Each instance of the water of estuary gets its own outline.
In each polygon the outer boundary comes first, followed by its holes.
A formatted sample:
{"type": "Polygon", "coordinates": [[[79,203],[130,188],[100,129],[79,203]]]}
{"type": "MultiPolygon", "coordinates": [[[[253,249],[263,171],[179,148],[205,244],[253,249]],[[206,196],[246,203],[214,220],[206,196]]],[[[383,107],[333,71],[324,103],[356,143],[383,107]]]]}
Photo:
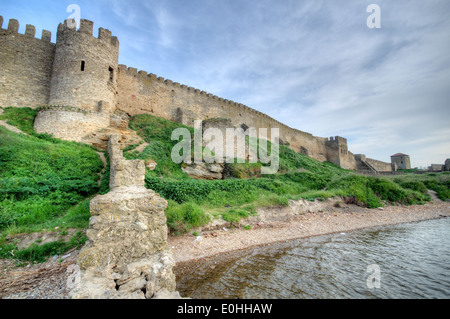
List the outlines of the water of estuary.
{"type": "Polygon", "coordinates": [[[218,264],[210,263],[199,267],[179,279],[177,288],[183,296],[201,299],[260,299],[347,298],[388,298],[397,299],[450,298],[450,218],[445,218],[414,223],[380,227],[344,233],[307,238],[251,249],[240,255],[218,264]]]}

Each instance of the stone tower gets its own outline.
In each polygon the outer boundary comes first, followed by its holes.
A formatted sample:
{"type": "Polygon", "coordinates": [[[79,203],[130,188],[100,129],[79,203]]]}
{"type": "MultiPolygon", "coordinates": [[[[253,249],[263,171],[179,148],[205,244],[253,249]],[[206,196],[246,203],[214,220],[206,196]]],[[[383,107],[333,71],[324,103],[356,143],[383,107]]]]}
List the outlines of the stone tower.
{"type": "Polygon", "coordinates": [[[338,166],[348,169],[352,168],[355,164],[355,160],[353,154],[348,151],[347,139],[339,136],[334,137],[330,137],[325,143],[327,147],[327,160],[333,163],[338,166]]]}
{"type": "Polygon", "coordinates": [[[128,130],[128,118],[114,114],[116,104],[118,67],[119,43],[117,37],[112,36],[111,32],[103,28],[99,29],[97,38],[93,36],[93,22],[81,19],[79,30],[76,30],[75,20],[67,20],[58,26],[56,43],[54,47],[53,63],[49,83],[49,104],[41,108],[34,121],[34,128],[37,133],[46,133],[62,139],[90,144],[101,149],[106,149],[109,134],[121,134],[121,144],[126,145],[136,143],[139,139],[135,133],[128,130]]]}
{"type": "Polygon", "coordinates": [[[400,153],[398,153],[391,156],[391,162],[394,168],[395,167],[397,169],[411,169],[411,165],[410,156],[406,154],[400,153]]]}
{"type": "Polygon", "coordinates": [[[49,105],[71,106],[92,111],[97,111],[99,102],[103,101],[102,106],[109,105],[110,111],[114,108],[117,88],[117,81],[119,46],[118,38],[113,36],[110,31],[102,28],[99,29],[98,38],[93,37],[93,22],[82,19],[78,32],[74,20],[67,20],[58,26],[56,47],[51,79],[49,105]]]}

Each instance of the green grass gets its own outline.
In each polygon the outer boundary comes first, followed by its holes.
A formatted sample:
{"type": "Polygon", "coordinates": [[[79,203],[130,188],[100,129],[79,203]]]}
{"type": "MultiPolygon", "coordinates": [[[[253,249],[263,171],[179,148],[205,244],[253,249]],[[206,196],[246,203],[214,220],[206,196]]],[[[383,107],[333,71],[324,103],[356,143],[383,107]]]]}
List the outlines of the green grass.
{"type": "Polygon", "coordinates": [[[206,213],[203,208],[191,202],[188,202],[181,204],[171,200],[168,201],[168,206],[165,212],[166,214],[168,227],[172,230],[173,233],[178,234],[188,232],[192,228],[201,226],[211,221],[211,216],[206,213]]]}
{"type": "Polygon", "coordinates": [[[173,147],[179,142],[171,140],[172,131],[177,128],[186,128],[193,134],[193,128],[145,114],[134,116],[130,122],[130,128],[137,131],[138,134],[149,144],[139,156],[133,151],[124,152],[125,158],[130,159],[155,160],[157,164],[156,169],[147,173],[149,176],[182,179],[187,179],[188,177],[181,169],[181,164],[175,164],[171,159],[171,154],[173,147]]]}
{"type": "Polygon", "coordinates": [[[333,191],[340,196],[347,197],[353,197],[359,205],[365,205],[370,208],[375,208],[383,206],[383,201],[392,204],[397,203],[407,205],[418,204],[422,204],[429,200],[430,200],[429,196],[414,190],[404,188],[398,184],[388,179],[380,177],[362,176],[354,174],[350,174],[348,175],[339,177],[327,184],[327,191],[333,191]]]}
{"type": "Polygon", "coordinates": [[[36,134],[33,127],[34,120],[39,110],[38,109],[24,108],[7,107],[3,109],[3,114],[0,114],[0,120],[6,120],[7,123],[13,126],[15,126],[21,130],[25,133],[30,134],[36,134]]]}
{"type": "MultiPolygon", "coordinates": [[[[154,171],[146,171],[146,187],[156,191],[170,203],[166,211],[167,223],[172,233],[181,234],[210,222],[212,217],[221,218],[234,224],[256,213],[257,208],[267,206],[287,206],[290,200],[302,198],[309,200],[344,197],[359,205],[372,208],[380,207],[386,204],[422,204],[429,200],[428,189],[435,190],[441,199],[449,200],[449,174],[421,174],[405,173],[404,175],[380,177],[362,176],[327,162],[322,163],[280,144],[280,171],[275,175],[260,175],[261,163],[226,163],[227,179],[210,181],[192,179],[182,172],[182,164],[174,164],[171,159],[172,148],[179,142],[171,140],[172,130],[181,127],[187,128],[193,135],[193,128],[148,115],[139,115],[131,118],[130,125],[149,145],[139,155],[135,150],[136,144],[127,148],[123,155],[129,159],[155,160],[158,165],[154,171]]],[[[103,194],[109,192],[109,165],[99,187],[98,180],[103,164],[92,147],[71,142],[65,142],[46,135],[36,134],[33,130],[33,120],[38,111],[30,109],[6,108],[1,117],[31,135],[26,136],[10,132],[0,126],[0,239],[1,255],[12,249],[16,256],[27,259],[41,259],[43,255],[65,250],[69,244],[61,242],[41,246],[35,245],[26,252],[21,253],[5,240],[7,235],[35,232],[58,227],[62,230],[73,228],[82,230],[88,226],[90,216],[89,209],[90,198],[98,193],[103,194]]],[[[82,237],[78,236],[70,246],[83,241],[82,237]]]]}
{"type": "Polygon", "coordinates": [[[42,263],[47,260],[48,256],[59,255],[63,254],[71,249],[75,249],[80,248],[84,245],[87,239],[85,235],[80,231],[79,231],[67,242],[63,240],[59,240],[41,245],[34,243],[25,249],[18,249],[16,245],[12,243],[7,244],[0,242],[0,258],[7,259],[13,258],[25,261],[42,263]]]}
{"type": "Polygon", "coordinates": [[[249,212],[249,209],[244,207],[245,208],[239,208],[231,209],[223,213],[222,216],[223,220],[227,221],[231,223],[239,223],[242,218],[247,218],[252,215],[256,215],[257,214],[256,210],[252,209],[251,208],[249,212]]]}
{"type": "Polygon", "coordinates": [[[257,178],[261,177],[261,170],[262,164],[258,162],[259,163],[249,163],[247,160],[246,163],[225,163],[225,174],[228,178],[247,179],[254,177],[258,177],[257,178]]]}
{"type": "Polygon", "coordinates": [[[0,231],[7,232],[9,227],[34,226],[46,223],[50,219],[61,217],[67,210],[98,191],[98,173],[103,166],[97,154],[89,148],[74,144],[62,143],[55,144],[32,137],[27,137],[10,132],[0,126],[0,231]]]}
{"type": "MultiPolygon", "coordinates": [[[[98,181],[103,165],[98,155],[92,147],[74,142],[68,142],[56,139],[48,135],[40,135],[32,131],[34,118],[37,111],[25,108],[6,108],[1,117],[30,135],[17,134],[0,126],[0,237],[5,238],[0,244],[1,252],[5,252],[11,244],[5,239],[9,235],[13,235],[36,232],[41,232],[45,229],[49,230],[57,227],[62,230],[70,228],[81,229],[88,228],[90,215],[89,208],[90,198],[99,191],[98,181]]],[[[56,242],[42,246],[31,247],[23,252],[15,249],[15,258],[30,260],[36,256],[35,260],[42,260],[44,254],[56,251],[60,252],[69,247],[74,247],[71,243],[56,242]]]]}
{"type": "Polygon", "coordinates": [[[45,223],[49,220],[61,217],[67,210],[98,191],[98,174],[104,166],[98,156],[91,148],[75,143],[59,141],[55,142],[14,133],[0,126],[0,232],[8,232],[8,228],[25,227],[29,226],[34,229],[37,225],[45,223]]]}
{"type": "MultiPolygon", "coordinates": [[[[328,162],[321,163],[309,157],[294,151],[286,146],[280,145],[280,169],[278,174],[261,176],[258,172],[261,167],[261,163],[226,164],[226,171],[229,179],[210,181],[191,179],[181,171],[181,165],[172,164],[169,153],[176,142],[169,141],[173,129],[185,126],[148,115],[139,115],[132,118],[129,126],[136,130],[141,137],[151,144],[138,158],[155,160],[161,168],[153,172],[146,171],[146,187],[154,190],[169,200],[168,217],[168,225],[174,233],[182,233],[188,231],[195,223],[188,222],[182,217],[191,209],[209,213],[215,216],[221,216],[225,220],[235,223],[248,216],[242,206],[251,205],[255,208],[266,206],[286,206],[291,199],[305,198],[309,200],[345,197],[359,205],[371,208],[376,208],[388,204],[422,204],[430,200],[423,187],[439,190],[444,199],[449,184],[438,182],[434,186],[435,178],[421,184],[409,184],[403,179],[401,184],[384,177],[362,176],[328,162]]],[[[192,134],[194,129],[189,128],[192,134]]],[[[136,155],[127,155],[131,158],[136,155]]]]}
{"type": "Polygon", "coordinates": [[[412,173],[406,173],[402,175],[396,176],[388,176],[386,177],[399,185],[404,188],[414,190],[425,194],[428,189],[435,191],[437,195],[441,200],[446,201],[450,199],[450,172],[434,173],[416,174],[412,173]]]}

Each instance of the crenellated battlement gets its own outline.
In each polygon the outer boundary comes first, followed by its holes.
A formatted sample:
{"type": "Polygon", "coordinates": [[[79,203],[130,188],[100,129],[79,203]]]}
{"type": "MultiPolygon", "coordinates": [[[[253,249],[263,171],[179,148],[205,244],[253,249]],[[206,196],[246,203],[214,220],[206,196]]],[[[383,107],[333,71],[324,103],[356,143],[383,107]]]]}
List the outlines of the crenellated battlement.
{"type": "Polygon", "coordinates": [[[133,76],[137,78],[144,79],[149,78],[165,84],[170,87],[178,88],[204,97],[208,99],[215,100],[225,105],[229,105],[233,106],[237,108],[241,108],[249,112],[254,113],[258,115],[264,116],[269,118],[269,116],[251,108],[243,104],[219,97],[213,94],[184,84],[160,77],[152,73],[147,72],[142,70],[138,71],[138,69],[133,67],[128,67],[125,65],[119,65],[119,72],[123,72],[128,75],[133,76]]]}
{"type": "MultiPolygon", "coordinates": [[[[51,32],[47,30],[43,30],[42,33],[41,38],[36,38],[36,27],[32,25],[27,24],[26,27],[25,33],[23,35],[28,38],[31,38],[39,40],[46,42],[51,42],[51,32]]],[[[4,17],[0,16],[0,29],[5,30],[12,34],[18,34],[22,35],[22,34],[19,33],[19,21],[16,19],[10,19],[8,25],[6,29],[3,29],[3,18],[4,17]]]]}
{"type": "Polygon", "coordinates": [[[2,67],[0,105],[28,106],[37,107],[44,105],[73,105],[73,108],[57,106],[46,106],[40,114],[43,127],[50,131],[55,130],[67,137],[83,135],[92,128],[97,129],[107,127],[113,123],[122,123],[121,119],[114,116],[114,110],[130,115],[146,113],[188,125],[197,119],[228,118],[235,127],[244,125],[250,127],[271,129],[277,127],[280,131],[280,140],[293,149],[321,161],[330,161],[343,167],[352,167],[353,154],[348,151],[346,139],[338,136],[329,138],[319,137],[290,127],[262,112],[243,104],[227,99],[197,88],[171,80],[143,70],[118,64],[119,56],[119,41],[110,30],[100,27],[96,36],[93,21],[81,19],[78,27],[74,19],[69,19],[59,24],[55,43],[51,43],[51,33],[43,29],[40,41],[35,41],[36,29],[33,25],[26,25],[24,34],[19,35],[19,22],[15,19],[10,19],[7,28],[3,26],[3,17],[0,15],[0,63],[2,67]],[[78,120],[84,121],[85,126],[76,124],[78,120]],[[18,56],[17,51],[24,53],[18,56]]]}
{"type": "Polygon", "coordinates": [[[0,78],[0,105],[6,106],[29,107],[37,107],[40,105],[48,103],[50,83],[56,44],[51,42],[52,33],[44,29],[40,38],[36,37],[36,27],[30,24],[26,25],[24,33],[19,33],[19,29],[20,25],[17,19],[4,20],[3,16],[0,16],[0,66],[1,71],[0,78]]]}
{"type": "Polygon", "coordinates": [[[73,105],[86,110],[95,110],[99,101],[105,101],[111,105],[114,110],[119,49],[119,42],[110,31],[104,28],[98,28],[98,37],[94,37],[94,22],[81,18],[78,30],[74,19],[68,19],[58,25],[56,47],[50,85],[49,104],[73,105]]]}
{"type": "Polygon", "coordinates": [[[312,134],[292,128],[267,115],[255,109],[241,103],[226,99],[199,89],[164,78],[151,73],[121,64],[118,66],[119,72],[129,75],[141,80],[152,80],[164,84],[168,87],[173,89],[175,88],[204,98],[216,102],[223,109],[228,106],[230,111],[239,114],[247,114],[257,118],[263,119],[265,121],[270,124],[270,127],[277,127],[309,138],[313,138],[312,134]]]}
{"type": "Polygon", "coordinates": [[[333,143],[346,144],[347,144],[347,139],[339,136],[334,136],[336,137],[331,137],[327,139],[327,142],[333,143]]]}
{"type": "Polygon", "coordinates": [[[75,32],[79,34],[84,34],[98,40],[102,42],[118,49],[119,45],[118,37],[112,36],[112,32],[110,30],[100,27],[98,30],[98,35],[96,39],[93,34],[94,30],[94,22],[89,20],[83,19],[80,20],[80,25],[78,30],[76,30],[77,25],[75,19],[68,19],[63,22],[65,23],[60,23],[58,27],[58,34],[69,31],[75,32]]]}

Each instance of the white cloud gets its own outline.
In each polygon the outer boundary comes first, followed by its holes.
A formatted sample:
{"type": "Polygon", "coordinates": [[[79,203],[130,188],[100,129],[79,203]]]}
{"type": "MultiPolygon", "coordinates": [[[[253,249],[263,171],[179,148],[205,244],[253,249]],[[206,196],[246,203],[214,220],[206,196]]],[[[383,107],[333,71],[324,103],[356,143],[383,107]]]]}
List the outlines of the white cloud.
{"type": "Polygon", "coordinates": [[[382,29],[373,30],[366,27],[368,1],[338,0],[333,2],[321,0],[300,1],[288,0],[279,3],[267,0],[253,1],[248,0],[137,1],[113,1],[106,2],[120,26],[113,25],[121,42],[121,62],[256,108],[295,128],[320,136],[341,135],[348,138],[352,152],[387,161],[392,154],[398,152],[409,153],[416,165],[427,166],[431,160],[443,162],[450,154],[449,144],[441,138],[448,126],[450,93],[447,86],[450,81],[450,20],[446,17],[450,9],[450,4],[447,0],[419,1],[396,1],[378,0],[382,16],[382,29]]]}

